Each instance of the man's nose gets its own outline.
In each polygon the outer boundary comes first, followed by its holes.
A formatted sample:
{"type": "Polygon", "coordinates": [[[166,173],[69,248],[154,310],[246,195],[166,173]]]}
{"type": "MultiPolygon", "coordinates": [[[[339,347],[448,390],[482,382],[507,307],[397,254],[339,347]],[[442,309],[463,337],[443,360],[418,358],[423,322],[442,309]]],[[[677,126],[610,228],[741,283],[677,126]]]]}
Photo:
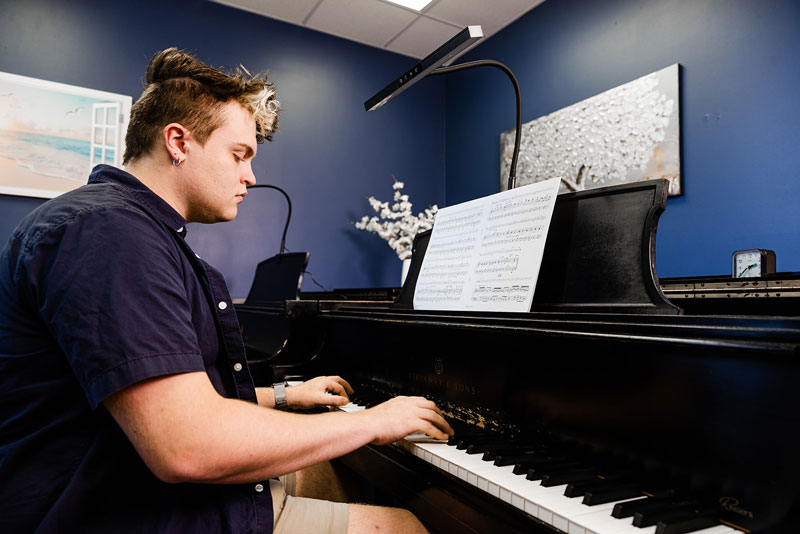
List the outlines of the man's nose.
{"type": "Polygon", "coordinates": [[[243,177],[244,182],[247,186],[251,186],[256,184],[256,179],[254,174],[252,170],[252,164],[249,163],[247,167],[247,171],[243,177]]]}

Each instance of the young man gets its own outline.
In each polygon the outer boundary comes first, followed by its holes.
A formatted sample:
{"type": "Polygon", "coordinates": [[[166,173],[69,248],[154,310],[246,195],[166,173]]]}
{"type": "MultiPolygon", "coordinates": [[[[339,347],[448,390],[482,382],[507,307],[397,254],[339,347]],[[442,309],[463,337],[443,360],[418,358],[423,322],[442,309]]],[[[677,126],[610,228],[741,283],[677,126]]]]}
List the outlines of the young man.
{"type": "MultiPolygon", "coordinates": [[[[155,54],[147,70],[145,91],[133,107],[126,142],[126,172],[106,165],[95,168],[87,185],[43,204],[23,220],[0,255],[0,532],[272,532],[306,532],[425,531],[414,516],[402,510],[285,497],[274,478],[341,455],[368,443],[387,444],[417,430],[442,439],[453,432],[436,406],[427,399],[400,397],[361,413],[296,414],[276,409],[273,390],[252,385],[234,310],[222,276],[193,252],[185,240],[187,222],[231,221],[255,178],[250,167],[259,143],[270,138],[277,125],[278,105],[272,84],[264,77],[220,72],[173,48],[155,54]]],[[[340,377],[319,377],[285,391],[289,408],[345,404],[352,388],[340,377]]]]}

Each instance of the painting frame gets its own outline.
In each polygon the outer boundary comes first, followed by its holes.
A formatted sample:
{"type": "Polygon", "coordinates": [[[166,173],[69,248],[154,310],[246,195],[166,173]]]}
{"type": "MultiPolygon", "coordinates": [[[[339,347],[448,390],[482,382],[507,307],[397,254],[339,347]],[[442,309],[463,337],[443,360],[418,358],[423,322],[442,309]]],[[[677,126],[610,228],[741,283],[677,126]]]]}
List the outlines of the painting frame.
{"type": "Polygon", "coordinates": [[[98,163],[105,163],[120,167],[125,148],[124,140],[130,118],[131,96],[4,72],[0,72],[0,194],[42,198],[52,198],[86,183],[91,168],[98,163]]]}

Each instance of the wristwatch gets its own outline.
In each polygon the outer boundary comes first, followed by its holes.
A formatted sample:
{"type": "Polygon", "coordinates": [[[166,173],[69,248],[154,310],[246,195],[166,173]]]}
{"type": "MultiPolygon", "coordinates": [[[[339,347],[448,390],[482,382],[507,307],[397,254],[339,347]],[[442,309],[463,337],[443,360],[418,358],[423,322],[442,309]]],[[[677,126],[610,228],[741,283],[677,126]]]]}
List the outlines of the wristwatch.
{"type": "Polygon", "coordinates": [[[284,410],[288,409],[288,404],[286,398],[286,382],[281,382],[273,384],[275,403],[275,407],[280,410],[284,410]]]}

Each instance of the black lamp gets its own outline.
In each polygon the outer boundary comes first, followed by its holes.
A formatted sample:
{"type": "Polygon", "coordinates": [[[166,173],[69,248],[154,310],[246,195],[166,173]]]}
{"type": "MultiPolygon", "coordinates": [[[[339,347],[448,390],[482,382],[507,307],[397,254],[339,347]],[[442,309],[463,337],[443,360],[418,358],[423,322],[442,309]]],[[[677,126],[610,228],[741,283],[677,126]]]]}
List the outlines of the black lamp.
{"type": "Polygon", "coordinates": [[[288,205],[288,212],[282,235],[280,249],[278,254],[264,260],[258,264],[251,288],[244,304],[261,304],[269,302],[299,299],[300,291],[304,274],[309,261],[309,252],[303,252],[285,253],[286,236],[292,213],[292,205],[289,195],[280,187],[269,184],[259,184],[246,187],[248,190],[258,188],[267,188],[276,190],[284,196],[288,205]]]}
{"type": "Polygon", "coordinates": [[[409,70],[401,75],[387,86],[365,102],[365,110],[372,111],[378,109],[396,95],[400,93],[427,75],[445,74],[474,67],[489,66],[501,69],[507,74],[514,87],[516,99],[516,125],[515,142],[508,180],[508,189],[515,187],[516,169],[520,143],[521,127],[521,96],[518,82],[512,71],[502,63],[492,60],[480,60],[449,66],[442,66],[453,60],[483,37],[481,26],[468,26],[409,70]]]}

